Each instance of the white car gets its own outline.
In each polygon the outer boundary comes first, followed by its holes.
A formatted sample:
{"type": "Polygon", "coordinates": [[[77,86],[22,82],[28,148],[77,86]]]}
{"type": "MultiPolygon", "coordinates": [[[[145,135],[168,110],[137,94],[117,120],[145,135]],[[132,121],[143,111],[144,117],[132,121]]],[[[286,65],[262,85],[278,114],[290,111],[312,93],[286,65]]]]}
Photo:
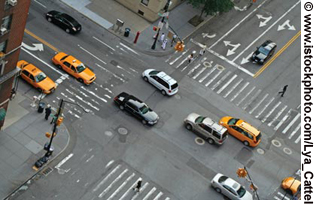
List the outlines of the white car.
{"type": "Polygon", "coordinates": [[[221,193],[231,199],[236,200],[253,200],[253,197],[244,187],[234,180],[228,177],[227,177],[220,173],[218,173],[211,181],[211,186],[219,193],[221,193]]]}
{"type": "Polygon", "coordinates": [[[162,71],[158,71],[154,69],[146,69],[142,74],[143,79],[147,82],[149,82],[153,85],[160,90],[163,95],[170,95],[168,96],[175,95],[178,91],[178,83],[172,78],[162,71]]]}

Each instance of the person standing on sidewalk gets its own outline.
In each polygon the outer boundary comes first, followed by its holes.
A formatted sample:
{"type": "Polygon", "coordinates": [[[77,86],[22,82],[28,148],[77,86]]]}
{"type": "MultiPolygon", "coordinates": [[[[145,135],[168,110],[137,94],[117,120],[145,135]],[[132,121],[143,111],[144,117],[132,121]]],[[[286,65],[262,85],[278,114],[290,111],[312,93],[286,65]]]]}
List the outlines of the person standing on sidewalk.
{"type": "Polygon", "coordinates": [[[48,104],[45,110],[45,120],[49,120],[48,119],[52,111],[51,110],[51,106],[52,105],[48,104]]]}
{"type": "Polygon", "coordinates": [[[284,93],[285,93],[288,86],[289,85],[286,85],[282,88],[284,89],[277,94],[281,94],[281,97],[283,97],[284,93]]]}
{"type": "Polygon", "coordinates": [[[140,179],[137,183],[136,187],[133,189],[134,191],[139,192],[142,185],[142,179],[140,179]]]}
{"type": "Polygon", "coordinates": [[[160,43],[162,44],[165,38],[165,34],[163,32],[160,38],[160,43]]]}
{"type": "Polygon", "coordinates": [[[177,36],[174,34],[172,38],[171,45],[171,47],[173,47],[173,43],[177,41],[176,40],[177,36]]]}
{"type": "Polygon", "coordinates": [[[165,50],[168,40],[166,37],[163,42],[161,47],[162,47],[163,50],[165,50]]]}

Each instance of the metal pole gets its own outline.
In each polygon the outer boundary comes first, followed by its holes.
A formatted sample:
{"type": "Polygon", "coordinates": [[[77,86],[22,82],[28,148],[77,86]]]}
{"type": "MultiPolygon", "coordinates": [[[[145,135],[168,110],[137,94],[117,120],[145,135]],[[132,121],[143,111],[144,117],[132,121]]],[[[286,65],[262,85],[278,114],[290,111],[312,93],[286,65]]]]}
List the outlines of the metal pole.
{"type": "Polygon", "coordinates": [[[253,181],[252,181],[248,171],[247,170],[245,166],[244,167],[245,171],[246,169],[247,175],[248,176],[252,186],[253,186],[254,192],[258,200],[260,200],[256,189],[254,184],[253,181]]]}

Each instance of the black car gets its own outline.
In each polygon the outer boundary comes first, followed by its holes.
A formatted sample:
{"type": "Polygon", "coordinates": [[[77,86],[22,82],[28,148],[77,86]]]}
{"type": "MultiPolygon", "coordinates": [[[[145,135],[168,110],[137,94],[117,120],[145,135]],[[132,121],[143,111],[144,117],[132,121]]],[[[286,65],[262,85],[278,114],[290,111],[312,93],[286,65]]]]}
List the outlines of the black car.
{"type": "Polygon", "coordinates": [[[67,14],[63,13],[53,10],[54,11],[50,11],[46,14],[46,18],[48,21],[53,23],[65,30],[68,33],[72,33],[72,34],[80,32],[81,30],[82,29],[80,24],[73,18],[67,14]]]}
{"type": "Polygon", "coordinates": [[[257,50],[253,53],[252,57],[252,61],[256,62],[260,64],[264,64],[274,53],[277,46],[276,43],[272,42],[271,40],[267,40],[259,47],[257,47],[257,50]]]}
{"type": "Polygon", "coordinates": [[[130,113],[137,118],[141,120],[143,124],[146,124],[153,125],[157,123],[159,119],[158,115],[153,111],[144,103],[140,100],[135,97],[124,92],[123,92],[114,98],[114,102],[118,105],[121,110],[125,110],[130,113]]]}

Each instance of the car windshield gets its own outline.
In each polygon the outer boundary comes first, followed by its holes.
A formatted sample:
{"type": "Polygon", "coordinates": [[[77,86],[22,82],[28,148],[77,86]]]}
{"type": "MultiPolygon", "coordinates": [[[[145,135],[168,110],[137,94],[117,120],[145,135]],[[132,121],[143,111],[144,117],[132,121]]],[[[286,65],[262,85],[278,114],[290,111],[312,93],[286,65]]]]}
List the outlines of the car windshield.
{"type": "Polygon", "coordinates": [[[82,63],[80,64],[76,67],[78,72],[79,73],[80,73],[86,69],[85,65],[82,63]]]}
{"type": "Polygon", "coordinates": [[[218,180],[219,183],[222,183],[227,180],[228,177],[224,176],[221,176],[218,180]]]}
{"type": "Polygon", "coordinates": [[[206,117],[200,116],[196,118],[195,123],[202,123],[203,121],[206,117]]]}
{"type": "Polygon", "coordinates": [[[173,90],[177,88],[178,86],[178,84],[176,83],[172,85],[171,88],[173,90]]]}
{"type": "Polygon", "coordinates": [[[35,80],[37,83],[43,81],[45,79],[46,79],[47,76],[42,72],[36,76],[35,79],[35,80]]]}
{"type": "Polygon", "coordinates": [[[147,113],[149,111],[149,107],[148,106],[144,104],[140,109],[140,112],[143,114],[147,113]]]}
{"type": "Polygon", "coordinates": [[[261,137],[261,133],[259,133],[257,137],[256,135],[256,141],[258,142],[259,141],[261,137]]]}
{"type": "Polygon", "coordinates": [[[246,191],[242,186],[237,190],[238,195],[241,197],[243,197],[245,195],[246,191]]]}
{"type": "Polygon", "coordinates": [[[156,75],[162,71],[158,71],[154,70],[150,72],[149,75],[156,75]]]}
{"type": "Polygon", "coordinates": [[[235,118],[233,118],[228,121],[228,125],[235,125],[239,119],[235,118]]]}
{"type": "Polygon", "coordinates": [[[269,50],[264,47],[260,47],[259,50],[259,52],[267,56],[269,52],[269,50]]]}

